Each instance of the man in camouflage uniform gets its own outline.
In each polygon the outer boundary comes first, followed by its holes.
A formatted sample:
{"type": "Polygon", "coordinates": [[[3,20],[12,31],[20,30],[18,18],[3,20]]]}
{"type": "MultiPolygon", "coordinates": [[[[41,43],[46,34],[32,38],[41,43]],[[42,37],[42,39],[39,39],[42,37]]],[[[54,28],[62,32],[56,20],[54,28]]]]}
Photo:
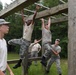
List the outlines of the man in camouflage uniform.
{"type": "Polygon", "coordinates": [[[28,53],[27,52],[26,50],[28,50],[28,48],[31,42],[31,38],[34,27],[34,22],[37,12],[37,11],[39,8],[39,6],[36,6],[36,11],[34,15],[32,20],[25,21],[25,19],[23,15],[24,15],[22,10],[22,18],[24,22],[24,28],[23,26],[24,30],[23,33],[23,37],[19,39],[13,39],[8,41],[8,44],[12,45],[16,45],[16,44],[20,45],[20,49],[19,56],[20,54],[20,59],[17,64],[13,67],[15,69],[21,66],[22,59],[24,58],[24,54],[28,53]]]}
{"type": "Polygon", "coordinates": [[[61,39],[56,39],[55,42],[55,44],[51,45],[53,50],[53,52],[50,59],[49,60],[46,67],[46,73],[49,73],[50,68],[54,62],[56,62],[57,70],[59,75],[63,75],[62,74],[60,63],[60,57],[59,53],[61,52],[61,47],[59,46],[60,40],[61,39]]]}

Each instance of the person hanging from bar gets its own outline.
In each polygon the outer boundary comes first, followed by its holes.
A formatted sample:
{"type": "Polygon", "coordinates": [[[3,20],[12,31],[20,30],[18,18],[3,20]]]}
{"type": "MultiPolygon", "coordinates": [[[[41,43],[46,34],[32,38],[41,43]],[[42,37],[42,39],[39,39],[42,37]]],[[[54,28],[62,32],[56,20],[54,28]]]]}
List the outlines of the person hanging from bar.
{"type": "Polygon", "coordinates": [[[20,54],[20,59],[17,64],[13,67],[15,69],[21,66],[22,59],[24,59],[24,55],[26,54],[26,50],[28,50],[28,48],[31,42],[32,33],[34,28],[34,21],[37,14],[37,12],[40,7],[37,5],[36,8],[36,10],[32,19],[31,20],[27,20],[26,22],[24,15],[23,17],[24,13],[23,15],[23,10],[21,11],[22,15],[22,17],[24,24],[24,28],[23,26],[24,30],[23,33],[23,37],[19,39],[13,39],[8,41],[8,44],[13,45],[17,44],[20,45],[20,49],[19,56],[20,54]]]}
{"type": "Polygon", "coordinates": [[[43,18],[41,19],[42,23],[42,46],[45,52],[42,56],[41,63],[42,65],[46,67],[47,63],[47,60],[51,57],[52,51],[51,43],[52,41],[52,35],[50,29],[51,23],[51,19],[49,17],[48,22],[47,24],[44,23],[44,19],[43,18]]]}

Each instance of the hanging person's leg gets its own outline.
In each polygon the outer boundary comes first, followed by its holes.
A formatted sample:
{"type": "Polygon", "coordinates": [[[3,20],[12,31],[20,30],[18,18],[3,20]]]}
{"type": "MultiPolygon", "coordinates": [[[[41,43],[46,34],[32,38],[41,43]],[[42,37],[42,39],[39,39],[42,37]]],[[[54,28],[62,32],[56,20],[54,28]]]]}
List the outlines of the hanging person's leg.
{"type": "Polygon", "coordinates": [[[11,45],[21,45],[23,41],[21,37],[20,39],[12,39],[8,41],[8,44],[11,45]]]}
{"type": "Polygon", "coordinates": [[[42,65],[46,67],[47,63],[47,60],[51,57],[52,51],[51,52],[52,49],[50,45],[52,44],[49,45],[48,43],[43,46],[45,50],[47,50],[43,55],[41,61],[42,65]]]}
{"type": "MultiPolygon", "coordinates": [[[[12,39],[8,41],[8,44],[13,45],[20,45],[20,50],[21,48],[21,46],[23,42],[23,39],[21,38],[19,39],[12,39]]],[[[17,64],[13,67],[14,69],[18,67],[16,66],[20,67],[22,65],[20,63],[23,61],[20,59],[17,64]]]]}
{"type": "Polygon", "coordinates": [[[22,60],[26,57],[24,56],[27,52],[26,49],[27,51],[30,44],[30,42],[24,39],[23,40],[23,41],[20,47],[20,54],[19,52],[20,58],[18,62],[13,68],[15,69],[21,66],[22,60]]]}

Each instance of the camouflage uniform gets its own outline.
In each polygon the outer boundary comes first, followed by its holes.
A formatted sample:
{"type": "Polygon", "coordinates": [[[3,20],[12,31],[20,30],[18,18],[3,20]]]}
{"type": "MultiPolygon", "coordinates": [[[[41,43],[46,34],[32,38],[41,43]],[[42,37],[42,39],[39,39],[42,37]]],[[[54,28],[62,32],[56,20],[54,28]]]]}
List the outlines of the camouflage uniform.
{"type": "Polygon", "coordinates": [[[17,45],[15,44],[20,45],[20,49],[19,54],[21,59],[25,58],[24,57],[25,52],[26,54],[26,49],[27,51],[30,44],[30,41],[26,41],[28,40],[21,38],[19,39],[13,39],[8,41],[9,44],[12,45],[17,45]]]}

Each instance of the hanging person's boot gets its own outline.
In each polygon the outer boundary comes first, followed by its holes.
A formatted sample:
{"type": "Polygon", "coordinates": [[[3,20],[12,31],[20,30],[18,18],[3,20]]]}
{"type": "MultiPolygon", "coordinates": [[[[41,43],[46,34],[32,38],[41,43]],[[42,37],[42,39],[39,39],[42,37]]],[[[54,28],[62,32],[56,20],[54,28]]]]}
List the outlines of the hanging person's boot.
{"type": "Polygon", "coordinates": [[[15,69],[21,66],[22,59],[20,59],[17,64],[13,67],[15,69]]]}
{"type": "Polygon", "coordinates": [[[46,58],[43,56],[41,60],[41,63],[45,68],[47,64],[46,58]]]}

